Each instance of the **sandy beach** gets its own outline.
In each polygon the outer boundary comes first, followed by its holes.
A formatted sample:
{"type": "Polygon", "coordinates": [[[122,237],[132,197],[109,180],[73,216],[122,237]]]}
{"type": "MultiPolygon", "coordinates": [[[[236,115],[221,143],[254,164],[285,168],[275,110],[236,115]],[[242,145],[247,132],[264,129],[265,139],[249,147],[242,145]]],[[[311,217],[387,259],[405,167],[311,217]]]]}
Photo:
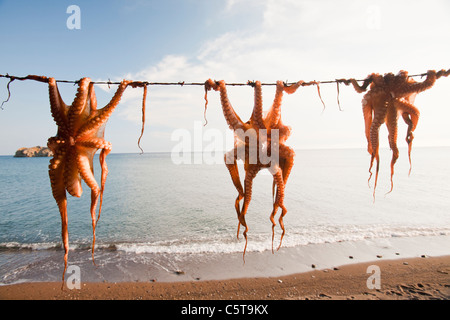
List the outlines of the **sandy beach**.
{"type": "Polygon", "coordinates": [[[380,260],[362,263],[350,264],[329,269],[317,270],[312,266],[312,271],[277,277],[244,278],[225,280],[207,280],[171,282],[155,282],[82,283],[80,289],[67,289],[61,290],[61,282],[34,282],[0,286],[0,299],[5,300],[160,300],[448,300],[450,296],[450,256],[432,257],[425,256],[414,258],[402,258],[391,260],[380,260]],[[379,267],[379,289],[376,288],[376,281],[368,278],[376,274],[369,267],[374,265],[379,267]]]}
{"type": "MultiPolygon", "coordinates": [[[[167,301],[184,300],[213,300],[217,301],[250,300],[282,301],[295,300],[450,300],[450,256],[448,252],[449,235],[432,237],[391,238],[309,245],[281,249],[273,254],[269,251],[247,253],[243,264],[242,254],[223,254],[200,256],[178,256],[178,263],[173,269],[158,273],[151,264],[132,264],[127,266],[130,277],[123,277],[124,273],[111,268],[109,264],[101,265],[101,258],[97,259],[98,266],[94,267],[91,261],[85,257],[86,263],[80,264],[82,272],[79,281],[79,289],[65,287],[61,291],[62,283],[56,276],[59,272],[51,271],[52,277],[48,278],[48,274],[33,280],[25,280],[0,286],[0,300],[163,300],[167,301]]],[[[84,254],[91,255],[87,250],[84,254]]]]}

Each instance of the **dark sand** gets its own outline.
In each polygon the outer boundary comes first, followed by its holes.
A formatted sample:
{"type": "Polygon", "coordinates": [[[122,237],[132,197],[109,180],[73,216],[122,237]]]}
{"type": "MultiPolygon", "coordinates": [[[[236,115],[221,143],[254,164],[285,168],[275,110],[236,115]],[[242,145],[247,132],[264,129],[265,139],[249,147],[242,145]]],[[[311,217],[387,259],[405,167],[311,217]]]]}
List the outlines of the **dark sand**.
{"type": "Polygon", "coordinates": [[[61,290],[61,282],[34,282],[0,286],[0,300],[105,300],[216,300],[377,300],[429,300],[433,299],[446,300],[450,299],[450,256],[432,257],[400,258],[392,260],[386,260],[380,259],[376,261],[344,265],[340,267],[318,270],[311,266],[311,271],[286,276],[247,278],[224,280],[196,280],[180,282],[120,282],[116,283],[102,282],[81,283],[81,289],[67,289],[61,290]],[[368,288],[367,281],[372,274],[367,272],[370,265],[375,265],[379,268],[380,289],[368,288]]]}

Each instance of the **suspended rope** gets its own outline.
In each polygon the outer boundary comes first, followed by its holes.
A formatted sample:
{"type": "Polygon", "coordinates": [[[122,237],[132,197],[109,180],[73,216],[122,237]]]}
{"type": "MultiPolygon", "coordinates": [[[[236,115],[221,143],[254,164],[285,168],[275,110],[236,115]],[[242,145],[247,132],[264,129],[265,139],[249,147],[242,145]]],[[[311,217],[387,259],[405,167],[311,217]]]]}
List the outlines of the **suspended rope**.
{"type": "MultiPolygon", "coordinates": [[[[337,83],[337,101],[340,109],[342,111],[339,100],[339,84],[342,83],[348,86],[352,81],[363,82],[363,86],[360,86],[362,91],[365,91],[368,86],[372,81],[371,75],[365,79],[355,80],[354,78],[346,79],[340,79],[320,81],[315,80],[306,82],[302,80],[300,86],[307,86],[316,85],[321,102],[325,109],[325,104],[321,96],[319,84],[326,84],[337,83]]],[[[175,82],[161,82],[139,81],[131,81],[130,86],[135,87],[160,86],[204,86],[205,82],[187,82],[183,81],[175,82]]],[[[0,74],[0,78],[5,78],[9,79],[7,86],[8,95],[6,100],[4,100],[0,106],[2,110],[4,104],[9,101],[11,96],[10,87],[11,82],[18,80],[22,81],[25,80],[33,80],[48,83],[48,77],[33,75],[21,76],[17,76],[6,74],[0,74]]],[[[91,84],[106,85],[118,85],[122,82],[109,80],[107,81],[92,81],[91,84]]],[[[227,86],[252,86],[255,81],[248,81],[245,83],[226,83],[227,86]]],[[[447,77],[450,73],[450,69],[446,70],[442,69],[437,74],[437,80],[442,76],[447,77]]],[[[58,83],[65,83],[78,84],[81,80],[54,80],[58,83]]],[[[422,74],[409,75],[409,77],[422,77],[427,75],[427,73],[420,73],[422,74]]],[[[261,86],[276,86],[276,83],[261,83],[261,86]]],[[[285,82],[286,87],[294,84],[298,84],[298,82],[285,82]]],[[[206,113],[207,98],[205,92],[205,99],[206,101],[205,108],[206,113]]],[[[207,122],[205,117],[206,124],[207,122]]]]}
{"type": "MultiPolygon", "coordinates": [[[[142,83],[148,86],[204,86],[204,82],[187,82],[183,81],[175,82],[160,82],[138,81],[132,81],[138,83],[142,83]]],[[[34,75],[30,75],[21,77],[7,74],[0,74],[0,77],[8,78],[12,81],[17,80],[34,80],[42,82],[47,82],[49,81],[43,78],[47,78],[34,75]]],[[[342,83],[349,85],[352,78],[348,79],[340,79],[320,81],[315,81],[303,82],[300,86],[305,86],[321,84],[342,83]]],[[[91,83],[95,84],[114,85],[118,85],[122,82],[118,81],[109,81],[92,81],[91,83]]],[[[252,85],[255,81],[249,81],[245,83],[226,83],[227,86],[245,86],[252,85]]],[[[81,80],[54,80],[58,83],[65,83],[78,84],[81,80]]],[[[440,70],[437,74],[437,78],[440,78],[442,76],[448,76],[450,73],[450,69],[448,70],[440,70]]],[[[422,77],[427,75],[427,72],[419,74],[409,75],[409,77],[422,77]]],[[[276,83],[263,83],[262,81],[261,86],[276,86],[276,83]]],[[[298,82],[286,82],[285,81],[286,85],[291,85],[298,82]]],[[[368,80],[367,79],[355,80],[359,82],[368,80]]]]}

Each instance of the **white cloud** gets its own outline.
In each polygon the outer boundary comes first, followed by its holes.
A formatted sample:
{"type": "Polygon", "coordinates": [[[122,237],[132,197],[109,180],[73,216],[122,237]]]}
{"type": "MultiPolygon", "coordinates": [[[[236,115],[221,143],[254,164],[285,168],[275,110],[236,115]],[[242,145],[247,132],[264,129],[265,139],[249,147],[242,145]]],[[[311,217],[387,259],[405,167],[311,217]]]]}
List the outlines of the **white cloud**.
{"type": "MultiPolygon", "coordinates": [[[[440,63],[446,63],[449,51],[448,44],[438,42],[431,48],[430,41],[446,35],[442,27],[449,27],[448,20],[435,21],[442,13],[443,2],[433,2],[431,9],[423,8],[416,2],[379,2],[375,3],[358,1],[282,1],[268,0],[261,3],[264,7],[258,23],[250,28],[225,32],[213,39],[206,40],[195,56],[177,55],[167,55],[158,63],[136,73],[125,75],[130,79],[164,82],[202,82],[209,78],[231,82],[245,82],[249,80],[260,80],[265,82],[308,80],[330,80],[343,77],[363,78],[372,72],[396,72],[402,68],[414,73],[423,72],[430,68],[448,67],[440,63]],[[425,51],[433,58],[428,60],[425,51]]],[[[322,84],[321,91],[328,108],[324,112],[315,87],[303,87],[294,95],[284,97],[284,115],[286,122],[295,128],[289,142],[296,147],[365,146],[360,106],[362,96],[349,87],[341,86],[341,102],[346,111],[339,113],[336,101],[336,84],[322,84]]],[[[202,87],[156,87],[149,87],[148,105],[150,124],[159,127],[192,129],[194,121],[202,120],[204,103],[202,87]]],[[[231,103],[244,118],[251,113],[253,101],[251,87],[238,88],[229,88],[231,103]]],[[[128,91],[119,115],[140,124],[140,105],[142,90],[128,91]]],[[[209,92],[208,126],[226,130],[217,92],[209,92]]],[[[435,97],[425,93],[422,101],[418,98],[417,103],[439,107],[443,92],[437,92],[435,97]]],[[[255,1],[230,0],[225,4],[229,14],[241,6],[255,6],[255,1]]],[[[266,110],[273,100],[274,87],[264,87],[264,101],[266,110]]]]}

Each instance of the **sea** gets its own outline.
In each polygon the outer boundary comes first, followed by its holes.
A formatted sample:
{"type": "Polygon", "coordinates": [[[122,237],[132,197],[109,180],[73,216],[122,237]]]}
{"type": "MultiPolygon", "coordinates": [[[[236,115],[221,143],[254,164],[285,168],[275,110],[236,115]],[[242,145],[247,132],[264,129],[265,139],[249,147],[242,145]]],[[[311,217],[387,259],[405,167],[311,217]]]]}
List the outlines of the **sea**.
{"type": "MultiPolygon", "coordinates": [[[[247,251],[243,257],[245,242],[242,233],[237,237],[238,222],[234,205],[237,194],[225,165],[219,161],[211,163],[204,154],[191,154],[185,162],[175,161],[173,153],[109,154],[106,160],[109,171],[105,186],[102,213],[96,229],[95,262],[91,257],[92,230],[90,211],[90,189],[83,184],[84,193],[80,198],[68,197],[69,232],[70,250],[68,260],[69,265],[81,268],[84,281],[143,281],[214,278],[214,268],[219,268],[223,276],[230,267],[239,275],[252,275],[252,270],[264,270],[265,259],[275,259],[291,249],[316,248],[322,245],[351,244],[361,242],[418,239],[449,239],[450,232],[450,147],[414,147],[412,153],[412,168],[411,173],[406,149],[400,149],[400,157],[395,165],[394,186],[390,194],[390,167],[391,153],[389,149],[381,149],[378,184],[374,194],[373,178],[369,181],[369,155],[365,149],[336,149],[296,150],[295,164],[286,186],[285,205],[288,211],[284,219],[286,234],[279,250],[272,254],[272,225],[269,219],[272,209],[272,177],[267,170],[261,171],[254,180],[252,200],[246,218],[249,227],[247,251]],[[226,264],[229,257],[237,261],[238,267],[226,264]],[[257,254],[271,254],[262,260],[257,254]]],[[[64,264],[61,243],[61,220],[57,206],[52,196],[48,175],[49,158],[16,158],[12,156],[0,156],[0,285],[32,281],[60,281],[64,264]]],[[[275,226],[274,248],[278,247],[281,231],[279,225],[275,226]]],[[[99,182],[100,168],[96,154],[94,171],[99,182]]],[[[297,270],[291,266],[281,265],[278,269],[297,270]]],[[[441,250],[450,252],[450,244],[441,250]]],[[[319,251],[310,250],[309,257],[319,251]]],[[[240,164],[241,180],[244,174],[240,164]]]]}

